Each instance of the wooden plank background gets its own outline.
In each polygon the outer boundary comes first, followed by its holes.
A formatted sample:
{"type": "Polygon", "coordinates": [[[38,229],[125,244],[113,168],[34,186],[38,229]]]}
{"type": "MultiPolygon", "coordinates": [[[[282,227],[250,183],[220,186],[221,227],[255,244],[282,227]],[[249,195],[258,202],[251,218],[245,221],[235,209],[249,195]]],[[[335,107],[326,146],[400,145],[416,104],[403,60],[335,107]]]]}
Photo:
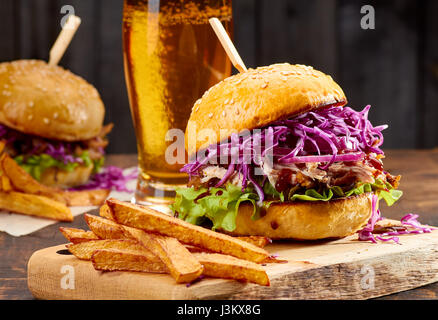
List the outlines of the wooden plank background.
{"type": "MultiPolygon", "coordinates": [[[[237,47],[247,65],[252,67],[280,62],[309,64],[332,75],[344,89],[352,107],[361,108],[368,104],[373,106],[370,118],[376,124],[388,123],[390,127],[386,133],[385,148],[430,148],[438,146],[438,18],[438,1],[434,0],[274,0],[234,0],[234,38],[237,47]],[[376,12],[376,30],[362,30],[360,26],[361,7],[367,4],[373,5],[376,12]]],[[[61,61],[61,65],[82,76],[97,87],[101,94],[107,109],[106,121],[116,122],[108,151],[114,153],[130,153],[136,150],[124,79],[122,54],[121,29],[122,0],[0,0],[0,61],[27,58],[48,59],[48,51],[60,30],[61,7],[66,4],[72,5],[83,22],[66,55],[61,61]]]]}

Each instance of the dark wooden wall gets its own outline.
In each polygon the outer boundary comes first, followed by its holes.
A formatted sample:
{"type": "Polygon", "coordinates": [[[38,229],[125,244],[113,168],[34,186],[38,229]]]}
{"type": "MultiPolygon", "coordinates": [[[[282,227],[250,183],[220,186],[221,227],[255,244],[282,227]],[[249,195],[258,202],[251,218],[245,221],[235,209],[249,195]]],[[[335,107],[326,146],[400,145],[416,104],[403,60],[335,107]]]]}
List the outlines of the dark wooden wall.
{"type": "MultiPolygon", "coordinates": [[[[308,64],[332,75],[343,88],[347,95],[351,106],[361,108],[368,104],[373,106],[370,118],[376,124],[388,123],[390,127],[386,132],[385,148],[429,148],[438,146],[438,0],[432,0],[251,0],[234,0],[234,38],[237,47],[247,65],[252,67],[279,62],[286,62],[308,64]],[[362,30],[360,26],[361,15],[360,8],[366,4],[374,5],[376,13],[376,30],[362,30]]],[[[61,7],[66,4],[72,5],[83,22],[61,64],[94,84],[100,92],[107,108],[106,120],[115,122],[116,126],[111,136],[109,151],[114,153],[135,152],[135,142],[124,81],[121,38],[121,17],[123,0],[0,0],[0,61],[27,58],[47,59],[49,50],[60,29],[61,7]]]]}

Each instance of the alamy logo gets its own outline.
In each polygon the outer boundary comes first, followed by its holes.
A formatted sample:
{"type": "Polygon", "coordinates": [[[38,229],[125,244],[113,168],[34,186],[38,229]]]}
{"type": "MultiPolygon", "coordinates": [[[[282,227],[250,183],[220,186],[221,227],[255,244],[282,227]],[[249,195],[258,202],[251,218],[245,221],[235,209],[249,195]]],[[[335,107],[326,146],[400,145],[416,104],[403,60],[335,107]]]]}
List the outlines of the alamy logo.
{"type": "Polygon", "coordinates": [[[75,15],[75,10],[73,6],[71,5],[63,5],[61,8],[60,12],[61,14],[65,14],[65,16],[63,16],[60,23],[62,28],[66,27],[67,28],[73,28],[73,26],[69,24],[67,24],[68,19],[71,15],[75,15]]]}
{"type": "Polygon", "coordinates": [[[362,275],[360,283],[361,288],[364,290],[373,290],[375,287],[375,272],[373,267],[369,265],[366,265],[361,268],[360,273],[362,275]]]}
{"type": "Polygon", "coordinates": [[[71,289],[72,290],[76,289],[75,288],[75,271],[73,266],[69,265],[63,265],[60,270],[61,274],[64,274],[61,279],[60,284],[61,288],[65,290],[71,289]]]}
{"type": "Polygon", "coordinates": [[[373,6],[369,5],[364,5],[363,7],[362,5],[360,12],[363,16],[360,22],[361,28],[364,30],[370,30],[368,29],[374,30],[375,28],[375,10],[373,6]]]}

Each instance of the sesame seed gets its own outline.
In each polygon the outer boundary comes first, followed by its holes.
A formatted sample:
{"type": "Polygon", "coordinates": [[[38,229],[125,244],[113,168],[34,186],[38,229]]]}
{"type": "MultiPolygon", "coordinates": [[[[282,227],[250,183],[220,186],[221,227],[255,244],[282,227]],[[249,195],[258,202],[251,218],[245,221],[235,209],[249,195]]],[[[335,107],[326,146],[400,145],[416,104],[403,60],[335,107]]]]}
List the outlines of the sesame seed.
{"type": "Polygon", "coordinates": [[[213,116],[213,113],[209,113],[208,116],[210,118],[214,117],[213,116]]]}
{"type": "Polygon", "coordinates": [[[234,99],[231,99],[229,102],[229,104],[234,104],[234,99]]]}
{"type": "Polygon", "coordinates": [[[236,113],[237,116],[238,114],[239,116],[240,112],[237,108],[236,113]]]}
{"type": "Polygon", "coordinates": [[[226,112],[224,110],[222,113],[223,118],[224,117],[226,116],[226,112]]]}
{"type": "Polygon", "coordinates": [[[57,119],[59,115],[58,112],[55,112],[53,115],[53,119],[57,119]]]}
{"type": "Polygon", "coordinates": [[[32,101],[31,100],[28,104],[29,107],[34,107],[34,102],[32,101]]]}
{"type": "Polygon", "coordinates": [[[268,83],[264,82],[266,83],[262,84],[261,88],[263,89],[267,87],[268,85],[268,83]]]}
{"type": "Polygon", "coordinates": [[[225,105],[229,103],[229,99],[226,99],[224,102],[225,105]]]}
{"type": "Polygon", "coordinates": [[[43,118],[43,122],[46,124],[49,124],[50,120],[47,118],[43,118]]]}

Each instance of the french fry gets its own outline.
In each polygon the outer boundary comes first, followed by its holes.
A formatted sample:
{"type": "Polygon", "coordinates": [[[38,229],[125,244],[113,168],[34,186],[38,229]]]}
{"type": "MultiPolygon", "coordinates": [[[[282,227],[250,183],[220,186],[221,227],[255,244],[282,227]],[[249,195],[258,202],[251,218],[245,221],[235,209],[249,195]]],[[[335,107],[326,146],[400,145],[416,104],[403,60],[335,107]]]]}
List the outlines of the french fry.
{"type": "Polygon", "coordinates": [[[64,227],[60,227],[59,229],[64,236],[67,240],[74,244],[93,240],[98,240],[99,238],[91,231],[86,231],[81,229],[64,227]]]}
{"type": "Polygon", "coordinates": [[[9,178],[3,174],[2,173],[1,180],[1,189],[6,192],[12,191],[12,186],[9,178]]]}
{"type": "Polygon", "coordinates": [[[103,204],[108,196],[111,190],[103,189],[99,189],[97,190],[93,190],[71,191],[64,191],[62,194],[68,206],[98,206],[103,204]]]}
{"type": "Polygon", "coordinates": [[[139,229],[128,227],[123,227],[123,230],[138,241],[142,245],[150,250],[161,259],[168,269],[170,273],[177,283],[185,283],[190,282],[198,278],[203,273],[203,267],[197,260],[177,239],[165,236],[153,234],[150,234],[139,229]]]}
{"type": "Polygon", "coordinates": [[[212,253],[212,251],[202,248],[190,245],[185,245],[185,246],[189,252],[194,253],[198,253],[203,252],[212,253]]]}
{"type": "MultiPolygon", "coordinates": [[[[260,285],[269,286],[269,279],[265,271],[260,265],[233,257],[219,254],[199,253],[194,255],[204,267],[203,275],[219,278],[232,279],[260,284],[260,285]]],[[[169,273],[169,271],[164,263],[158,258],[145,255],[142,251],[128,250],[103,249],[95,251],[92,255],[91,260],[95,269],[103,271],[131,271],[151,273],[169,273]]]]}
{"type": "Polygon", "coordinates": [[[38,195],[16,192],[15,191],[9,192],[0,191],[0,208],[13,212],[29,215],[64,221],[73,221],[73,216],[69,208],[62,203],[46,197],[38,195]]]}
{"type": "Polygon", "coordinates": [[[194,225],[174,217],[168,216],[146,207],[141,207],[114,199],[109,199],[106,201],[116,222],[124,225],[141,229],[149,232],[158,233],[166,236],[173,237],[184,243],[207,249],[216,252],[255,262],[261,262],[269,256],[269,253],[263,249],[244,241],[194,225]]]}
{"type": "MultiPolygon", "coordinates": [[[[275,263],[287,263],[288,261],[289,260],[280,259],[277,257],[273,256],[270,256],[266,258],[258,264],[275,263]]],[[[190,245],[185,245],[186,248],[192,253],[215,253],[211,251],[206,249],[190,245]]],[[[255,242],[258,243],[258,241],[255,242]]]]}
{"type": "Polygon", "coordinates": [[[124,232],[123,227],[111,220],[101,217],[89,214],[85,214],[84,217],[87,224],[92,231],[101,239],[125,239],[130,237],[129,233],[124,232]]]}
{"type": "Polygon", "coordinates": [[[1,163],[1,167],[4,174],[9,178],[12,185],[15,190],[28,194],[32,194],[45,196],[59,202],[66,203],[61,190],[56,188],[52,188],[41,184],[36,180],[22,168],[10,157],[6,154],[2,154],[1,163]]]}
{"type": "MultiPolygon", "coordinates": [[[[215,253],[210,249],[189,244],[182,245],[176,238],[147,232],[143,230],[119,224],[114,221],[98,216],[86,214],[84,218],[92,231],[88,231],[72,228],[59,228],[65,237],[73,244],[65,245],[71,253],[81,260],[90,260],[96,270],[107,271],[129,271],[153,273],[166,273],[171,275],[177,283],[191,282],[197,279],[201,274],[212,277],[238,280],[250,282],[266,286],[270,285],[266,271],[259,264],[227,255],[215,253]]],[[[228,237],[237,242],[235,250],[243,243],[244,250],[253,243],[264,247],[270,240],[263,237],[239,237],[238,239],[225,235],[226,241],[230,241],[228,237]]],[[[101,210],[106,216],[113,215],[112,206],[104,206],[101,210]]],[[[165,223],[166,228],[182,228],[177,219],[175,225],[165,223]]],[[[261,262],[265,263],[278,261],[274,257],[267,256],[261,262]]],[[[183,226],[183,230],[187,231],[196,237],[200,235],[183,226]]],[[[170,216],[157,213],[159,217],[164,219],[170,216]]],[[[139,210],[148,210],[148,208],[141,206],[139,210]]],[[[117,210],[113,217],[118,218],[117,210]]],[[[205,230],[209,233],[217,234],[209,230],[205,230]]]]}
{"type": "Polygon", "coordinates": [[[146,256],[142,251],[128,250],[102,249],[104,250],[97,250],[92,254],[91,259],[93,266],[96,270],[107,271],[132,271],[154,273],[169,273],[169,272],[165,264],[157,256],[146,256]]]}
{"type": "Polygon", "coordinates": [[[253,262],[240,259],[231,256],[213,253],[192,253],[204,267],[204,271],[203,274],[208,276],[222,278],[233,279],[242,281],[246,281],[259,284],[260,285],[269,286],[270,284],[269,278],[264,269],[259,265],[253,262]]]}
{"type": "MultiPolygon", "coordinates": [[[[261,236],[236,236],[234,238],[247,242],[256,246],[260,248],[264,248],[269,242],[270,244],[272,240],[267,237],[261,236]]],[[[209,252],[209,250],[207,250],[197,247],[191,246],[189,250],[189,251],[194,252],[209,252]]]]}
{"type": "Polygon", "coordinates": [[[114,219],[110,210],[110,209],[106,203],[105,203],[100,207],[99,211],[99,215],[104,218],[111,220],[115,220],[114,219]]]}
{"type": "Polygon", "coordinates": [[[127,240],[123,239],[121,240],[92,240],[75,244],[67,244],[66,246],[70,253],[74,254],[78,259],[85,260],[91,260],[92,255],[94,251],[99,250],[108,249],[125,250],[129,250],[138,252],[142,252],[148,256],[155,256],[152,252],[140,244],[136,241],[132,240],[127,240]]]}
{"type": "MultiPolygon", "coordinates": [[[[123,232],[123,227],[111,220],[97,216],[88,214],[85,214],[84,217],[87,224],[96,238],[96,236],[99,238],[89,239],[82,239],[85,241],[99,239],[129,239],[128,238],[133,239],[128,232],[123,232]]],[[[259,247],[264,247],[268,243],[270,243],[270,239],[266,237],[260,236],[249,236],[247,237],[235,237],[241,240],[251,243],[259,247]]],[[[189,245],[184,246],[191,252],[212,252],[210,250],[189,245]]],[[[272,257],[268,257],[268,258],[262,262],[265,262],[269,261],[274,262],[278,260],[272,260],[272,257]]],[[[110,212],[108,206],[106,212],[110,212]]],[[[80,238],[81,234],[78,234],[78,238],[80,238]]],[[[74,229],[72,228],[66,228],[69,229],[74,229]]]]}
{"type": "Polygon", "coordinates": [[[263,236],[240,236],[235,238],[252,244],[258,247],[263,248],[268,244],[272,242],[271,239],[268,238],[263,236]]]}

